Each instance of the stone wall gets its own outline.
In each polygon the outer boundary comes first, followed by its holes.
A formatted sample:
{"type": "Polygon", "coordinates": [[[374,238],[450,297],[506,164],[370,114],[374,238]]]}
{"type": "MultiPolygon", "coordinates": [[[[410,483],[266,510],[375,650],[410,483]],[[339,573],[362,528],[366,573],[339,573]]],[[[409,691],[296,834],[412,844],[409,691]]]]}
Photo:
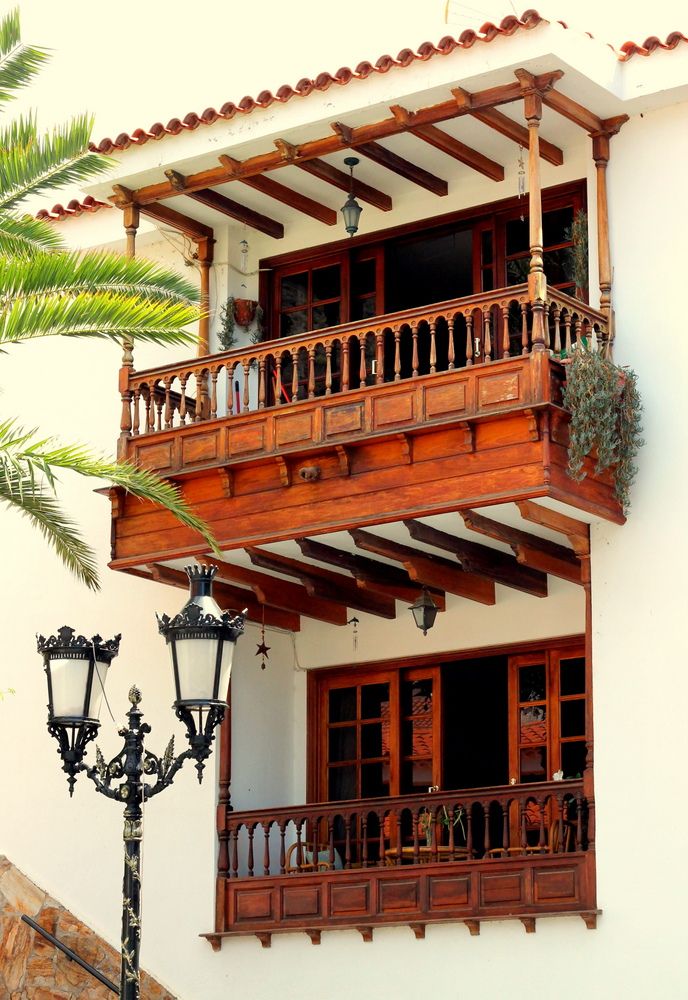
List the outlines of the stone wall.
{"type": "MultiPolygon", "coordinates": [[[[120,955],[115,950],[98,937],[84,924],[37,886],[5,858],[0,855],[0,999],[5,1000],[110,1000],[116,995],[73,962],[20,919],[23,914],[28,915],[114,983],[119,984],[120,955]]],[[[141,978],[141,1000],[175,1000],[172,996],[144,972],[141,978]]]]}

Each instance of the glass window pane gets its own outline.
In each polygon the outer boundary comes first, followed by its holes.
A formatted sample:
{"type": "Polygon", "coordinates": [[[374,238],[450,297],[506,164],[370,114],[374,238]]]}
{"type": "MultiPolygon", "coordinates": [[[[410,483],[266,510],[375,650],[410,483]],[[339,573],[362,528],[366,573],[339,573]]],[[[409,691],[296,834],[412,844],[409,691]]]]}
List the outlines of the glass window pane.
{"type": "Polygon", "coordinates": [[[482,270],[482,291],[490,291],[494,289],[494,283],[493,268],[486,268],[482,270]]]}
{"type": "Polygon", "coordinates": [[[401,696],[402,704],[402,714],[405,716],[431,712],[432,708],[433,682],[430,678],[408,682],[402,684],[401,696]]]}
{"type": "Polygon", "coordinates": [[[361,765],[361,797],[366,798],[384,796],[389,796],[389,766],[381,763],[361,765]]]}
{"type": "Polygon", "coordinates": [[[313,329],[317,330],[336,325],[340,323],[340,302],[335,302],[312,308],[312,317],[313,329]]]}
{"type": "Polygon", "coordinates": [[[514,260],[508,261],[506,266],[507,274],[507,285],[512,285],[525,283],[528,279],[529,267],[530,263],[529,258],[524,257],[514,260]]]}
{"type": "Polygon", "coordinates": [[[357,769],[355,765],[345,766],[346,767],[330,768],[328,772],[328,799],[331,801],[338,801],[346,799],[354,799],[358,798],[357,778],[357,769]]]}
{"type": "Polygon", "coordinates": [[[506,223],[506,254],[509,256],[525,251],[529,249],[529,221],[528,216],[524,211],[524,220],[519,218],[511,220],[506,223]]]}
{"type": "Polygon", "coordinates": [[[356,687],[348,687],[346,688],[332,689],[329,693],[329,722],[335,722],[351,721],[356,719],[356,687]]]}
{"type": "Polygon", "coordinates": [[[544,706],[534,706],[520,709],[520,742],[523,744],[536,744],[545,743],[547,740],[546,710],[544,706]]]}
{"type": "Polygon", "coordinates": [[[547,752],[545,747],[532,747],[520,749],[520,778],[521,782],[529,782],[544,781],[548,779],[547,768],[547,752]]]}
{"type": "Polygon", "coordinates": [[[417,792],[421,792],[425,793],[433,784],[433,772],[431,759],[426,759],[409,762],[403,762],[401,770],[401,794],[412,794],[417,792]]]}
{"type": "Polygon", "coordinates": [[[308,327],[307,314],[305,310],[291,313],[281,314],[280,321],[280,336],[285,337],[300,334],[306,331],[308,327]]]}
{"type": "Polygon", "coordinates": [[[383,724],[379,723],[369,723],[361,726],[361,756],[363,759],[370,758],[377,758],[389,755],[389,743],[386,739],[383,746],[383,724]]]}
{"type": "Polygon", "coordinates": [[[585,659],[582,657],[574,657],[576,658],[562,659],[560,663],[560,692],[562,696],[585,693],[585,659]]]}
{"type": "Polygon", "coordinates": [[[550,251],[546,251],[543,256],[543,263],[544,269],[547,279],[550,284],[564,284],[574,282],[573,259],[572,248],[564,248],[558,250],[550,251]]]}
{"type": "Polygon", "coordinates": [[[370,318],[376,315],[376,299],[374,295],[370,297],[351,301],[351,315],[350,317],[352,321],[357,320],[370,318]]]}
{"type": "Polygon", "coordinates": [[[355,760],[357,755],[356,748],[356,726],[346,727],[329,729],[329,762],[335,762],[355,760]]]}
{"type": "Polygon", "coordinates": [[[573,210],[573,206],[568,206],[563,208],[545,212],[543,216],[543,236],[544,246],[548,247],[572,240],[573,210]]]}
{"type": "Polygon", "coordinates": [[[546,670],[544,664],[536,664],[527,666],[521,667],[519,671],[519,702],[545,701],[546,697],[546,670]]]}
{"type": "Polygon", "coordinates": [[[389,683],[381,683],[379,684],[369,684],[361,687],[361,719],[377,719],[389,716],[389,683]]]}
{"type": "Polygon", "coordinates": [[[572,778],[582,777],[586,761],[586,746],[584,740],[561,744],[561,765],[565,779],[572,778]]]}
{"type": "Polygon", "coordinates": [[[433,749],[433,734],[432,717],[430,713],[417,716],[412,720],[402,722],[402,756],[425,756],[432,755],[433,749]]]}
{"type": "Polygon", "coordinates": [[[585,699],[578,699],[571,701],[566,701],[561,703],[561,737],[584,736],[586,732],[585,721],[585,699]]]}
{"type": "Polygon", "coordinates": [[[482,265],[488,265],[493,263],[493,235],[491,230],[484,230],[481,235],[481,249],[482,265]]]}
{"type": "Polygon", "coordinates": [[[305,304],[307,300],[308,290],[308,274],[305,272],[299,274],[291,275],[282,279],[281,284],[281,307],[282,309],[305,304]]]}
{"type": "Polygon", "coordinates": [[[358,261],[353,263],[351,271],[351,288],[352,296],[357,297],[375,291],[376,285],[376,262],[374,258],[358,261]]]}
{"type": "Polygon", "coordinates": [[[341,293],[340,276],[340,266],[338,264],[313,270],[312,274],[313,288],[313,300],[317,301],[339,297],[341,293]]]}

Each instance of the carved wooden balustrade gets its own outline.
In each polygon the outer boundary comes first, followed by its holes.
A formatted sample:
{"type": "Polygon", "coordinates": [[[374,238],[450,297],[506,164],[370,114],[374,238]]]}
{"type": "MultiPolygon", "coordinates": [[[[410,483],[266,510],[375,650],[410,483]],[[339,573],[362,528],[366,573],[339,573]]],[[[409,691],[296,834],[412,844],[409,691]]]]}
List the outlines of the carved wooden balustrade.
{"type": "MultiPolygon", "coordinates": [[[[532,310],[524,284],[259,344],[220,354],[135,372],[123,369],[121,386],[123,405],[121,428],[123,439],[273,406],[277,407],[349,391],[527,354],[532,350],[532,310]]],[[[569,295],[550,291],[546,308],[547,347],[556,354],[569,350],[583,336],[606,339],[607,329],[604,315],[569,295]]]]}
{"type": "Polygon", "coordinates": [[[473,789],[237,812],[220,808],[217,928],[209,937],[215,946],[223,936],[251,933],[263,934],[298,929],[313,933],[325,928],[352,927],[368,930],[373,924],[417,924],[453,918],[467,922],[513,915],[523,920],[555,913],[575,913],[594,923],[595,902],[593,805],[584,795],[582,778],[559,782],[473,789]]]}

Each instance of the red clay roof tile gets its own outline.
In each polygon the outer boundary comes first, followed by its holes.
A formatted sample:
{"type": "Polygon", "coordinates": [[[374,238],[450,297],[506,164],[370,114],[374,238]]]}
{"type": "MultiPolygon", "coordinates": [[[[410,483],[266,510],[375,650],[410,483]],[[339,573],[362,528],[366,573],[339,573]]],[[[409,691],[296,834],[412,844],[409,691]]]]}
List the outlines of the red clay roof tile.
{"type": "Polygon", "coordinates": [[[83,200],[73,199],[68,203],[66,207],[59,203],[53,206],[50,210],[42,209],[36,214],[36,218],[51,221],[61,221],[65,219],[78,216],[85,212],[88,213],[94,213],[98,211],[102,208],[108,208],[112,207],[108,203],[100,201],[90,196],[86,196],[83,200]]]}

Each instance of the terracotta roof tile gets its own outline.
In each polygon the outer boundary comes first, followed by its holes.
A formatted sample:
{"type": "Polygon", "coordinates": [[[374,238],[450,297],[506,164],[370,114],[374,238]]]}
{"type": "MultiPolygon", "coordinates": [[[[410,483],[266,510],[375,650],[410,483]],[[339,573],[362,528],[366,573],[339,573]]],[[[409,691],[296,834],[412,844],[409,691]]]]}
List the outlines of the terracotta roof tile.
{"type": "Polygon", "coordinates": [[[631,40],[626,42],[621,46],[619,57],[620,61],[626,61],[634,55],[648,56],[658,49],[671,50],[675,48],[682,42],[688,42],[688,37],[680,32],[676,31],[668,35],[664,43],[658,37],[654,36],[648,37],[641,46],[631,40]]]}
{"type": "Polygon", "coordinates": [[[82,202],[77,199],[73,199],[65,206],[59,203],[53,206],[50,210],[46,209],[42,209],[36,214],[36,218],[51,221],[62,221],[65,219],[75,217],[85,213],[94,213],[98,211],[102,208],[108,208],[112,207],[108,203],[100,201],[90,196],[86,196],[82,202]]]}

